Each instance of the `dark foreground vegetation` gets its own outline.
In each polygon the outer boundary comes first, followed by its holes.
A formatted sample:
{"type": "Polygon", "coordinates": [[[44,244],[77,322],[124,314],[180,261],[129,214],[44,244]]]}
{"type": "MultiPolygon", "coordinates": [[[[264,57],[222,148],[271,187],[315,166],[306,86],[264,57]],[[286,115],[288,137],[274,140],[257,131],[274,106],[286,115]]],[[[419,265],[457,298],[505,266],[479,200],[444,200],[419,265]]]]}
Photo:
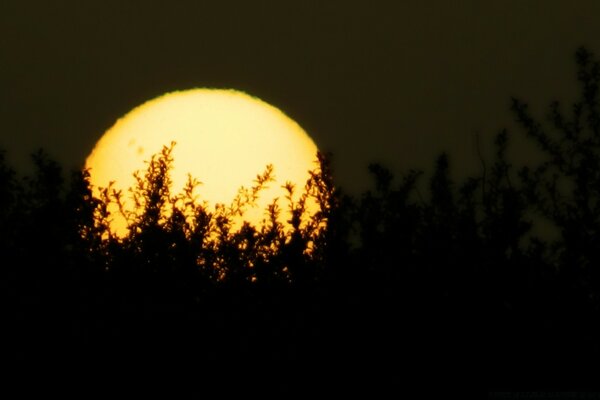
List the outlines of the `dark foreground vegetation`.
{"type": "Polygon", "coordinates": [[[398,398],[408,391],[451,391],[455,389],[511,390],[544,389],[590,389],[597,383],[600,349],[600,108],[598,102],[599,63],[582,48],[576,55],[582,98],[567,110],[554,102],[545,123],[538,122],[519,99],[512,102],[512,109],[523,130],[547,156],[538,166],[513,167],[507,159],[508,133],[497,135],[495,159],[482,161],[482,175],[452,183],[448,156],[441,154],[429,179],[412,170],[396,180],[384,166],[370,165],[375,188],[359,196],[346,196],[334,186],[328,161],[324,156],[306,186],[299,202],[281,201],[266,210],[263,226],[233,226],[232,221],[269,182],[269,170],[257,179],[255,189],[243,191],[231,207],[209,208],[194,200],[191,184],[181,195],[169,192],[170,148],[153,158],[133,191],[138,211],[127,215],[131,233],[123,238],[110,233],[110,208],[120,197],[109,189],[95,197],[85,170],[65,179],[61,167],[41,153],[34,154],[35,174],[22,180],[0,158],[0,230],[3,360],[8,368],[4,380],[23,392],[74,391],[84,397],[102,390],[115,395],[182,391],[265,394],[284,391],[312,395],[363,393],[378,399],[383,392],[398,398]],[[319,203],[320,211],[309,217],[303,205],[306,198],[319,203]],[[281,225],[276,216],[286,208],[293,211],[290,221],[281,225]],[[419,179],[428,179],[429,194],[422,194],[416,189],[419,179]],[[536,226],[553,226],[555,235],[546,235],[536,226]]]}

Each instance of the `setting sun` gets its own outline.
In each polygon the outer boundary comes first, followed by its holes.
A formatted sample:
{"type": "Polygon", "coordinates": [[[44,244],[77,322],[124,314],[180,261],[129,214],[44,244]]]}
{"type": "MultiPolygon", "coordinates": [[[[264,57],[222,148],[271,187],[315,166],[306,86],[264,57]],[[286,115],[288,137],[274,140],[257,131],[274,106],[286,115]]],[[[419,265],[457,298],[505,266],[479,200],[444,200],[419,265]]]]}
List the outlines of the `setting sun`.
{"type": "MultiPolygon", "coordinates": [[[[123,190],[127,202],[127,189],[135,185],[134,171],[144,171],[151,156],[160,152],[163,146],[176,142],[173,150],[172,191],[176,193],[182,190],[189,174],[201,182],[197,192],[200,201],[206,201],[210,208],[219,203],[228,205],[234,198],[241,186],[250,187],[258,174],[264,172],[267,165],[273,165],[275,181],[269,183],[268,188],[261,193],[257,206],[246,213],[245,219],[257,225],[263,219],[266,206],[276,198],[280,199],[280,207],[285,211],[285,193],[281,186],[288,182],[295,184],[299,193],[309,177],[309,171],[315,168],[317,147],[304,130],[295,122],[278,109],[256,98],[235,90],[194,89],[169,93],[149,101],[134,109],[120,119],[100,139],[86,161],[86,168],[90,168],[91,182],[96,191],[114,181],[114,189],[123,190]]],[[[115,220],[115,229],[122,230],[124,222],[115,220]]]]}

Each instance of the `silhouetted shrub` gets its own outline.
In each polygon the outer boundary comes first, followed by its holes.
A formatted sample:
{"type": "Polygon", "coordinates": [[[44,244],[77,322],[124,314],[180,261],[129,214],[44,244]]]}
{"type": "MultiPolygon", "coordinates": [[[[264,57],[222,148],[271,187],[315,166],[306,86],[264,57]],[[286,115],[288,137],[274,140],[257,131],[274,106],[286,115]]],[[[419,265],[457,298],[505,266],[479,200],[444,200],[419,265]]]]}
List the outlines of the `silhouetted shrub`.
{"type": "MultiPolygon", "coordinates": [[[[553,133],[530,115],[524,102],[514,99],[511,108],[527,134],[548,158],[535,168],[514,168],[507,156],[509,133],[501,132],[495,140],[496,154],[489,164],[482,159],[482,174],[455,183],[451,178],[451,156],[439,155],[429,179],[429,196],[422,196],[417,185],[424,172],[411,170],[397,182],[390,170],[379,164],[369,165],[375,188],[353,197],[335,187],[329,157],[317,154],[319,164],[302,188],[286,182],[287,199],[268,205],[262,225],[239,221],[272,180],[273,169],[269,165],[250,188],[241,188],[233,203],[212,208],[193,197],[198,182],[191,176],[181,193],[171,193],[172,144],[149,160],[147,170],[136,173],[136,185],[126,194],[109,187],[92,189],[88,171],[76,171],[66,181],[60,166],[41,151],[33,155],[34,174],[20,180],[0,152],[0,250],[4,256],[1,277],[8,310],[6,343],[13,343],[11,357],[22,365],[56,359],[104,368],[117,360],[137,366],[212,365],[216,369],[243,362],[248,371],[266,360],[279,367],[311,362],[315,371],[327,377],[324,365],[335,365],[347,380],[365,376],[363,366],[387,369],[390,363],[430,371],[426,378],[456,377],[454,359],[467,362],[472,379],[492,383],[509,370],[506,387],[522,382],[577,382],[595,373],[588,363],[600,355],[599,303],[600,157],[599,63],[583,48],[576,55],[582,94],[567,118],[557,102],[551,105],[549,119],[553,133]],[[560,234],[556,240],[538,236],[540,217],[553,222],[560,234]],[[128,223],[125,234],[116,232],[111,220],[120,216],[128,223]],[[123,206],[128,195],[136,206],[130,211],[123,206]],[[289,211],[290,220],[281,222],[282,211],[289,211]],[[309,211],[308,203],[317,204],[316,212],[309,211]]],[[[311,384],[304,378],[288,378],[286,384],[311,384]]]]}

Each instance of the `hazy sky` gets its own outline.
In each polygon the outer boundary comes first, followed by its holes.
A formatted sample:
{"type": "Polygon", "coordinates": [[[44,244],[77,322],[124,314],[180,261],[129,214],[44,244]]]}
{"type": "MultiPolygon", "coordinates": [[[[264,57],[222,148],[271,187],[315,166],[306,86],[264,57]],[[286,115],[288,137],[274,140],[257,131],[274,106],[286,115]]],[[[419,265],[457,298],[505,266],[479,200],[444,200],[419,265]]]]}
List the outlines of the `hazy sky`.
{"type": "MultiPolygon", "coordinates": [[[[243,90],[281,108],[308,131],[321,149],[333,151],[339,184],[351,189],[364,186],[368,161],[381,161],[399,172],[408,167],[428,168],[439,151],[447,150],[458,174],[477,169],[473,138],[476,132],[489,139],[501,128],[513,125],[508,109],[510,95],[518,95],[534,104],[540,113],[553,98],[570,100],[575,96],[573,54],[580,44],[600,54],[600,1],[372,1],[190,1],[135,1],[115,0],[85,1],[1,0],[0,5],[0,142],[15,165],[22,166],[31,151],[42,146],[68,167],[80,166],[100,135],[128,110],[164,92],[195,87],[229,87],[243,90]]],[[[524,159],[528,150],[519,144],[517,153],[524,159]]]]}

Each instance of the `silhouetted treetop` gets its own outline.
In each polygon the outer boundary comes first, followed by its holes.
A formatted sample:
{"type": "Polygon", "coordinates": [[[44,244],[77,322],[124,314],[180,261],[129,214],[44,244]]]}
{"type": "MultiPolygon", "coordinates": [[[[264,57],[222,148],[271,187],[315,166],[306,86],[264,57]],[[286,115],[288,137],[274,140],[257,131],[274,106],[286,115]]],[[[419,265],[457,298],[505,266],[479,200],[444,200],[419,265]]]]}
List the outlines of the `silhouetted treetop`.
{"type": "MultiPolygon", "coordinates": [[[[329,156],[317,153],[317,165],[306,182],[284,183],[285,196],[266,206],[262,223],[244,222],[245,212],[256,205],[266,186],[273,184],[274,168],[268,165],[230,204],[210,205],[194,192],[202,177],[190,177],[179,194],[172,190],[173,143],[149,159],[146,170],[135,173],[135,186],[126,191],[91,187],[89,171],[75,171],[66,177],[60,165],[40,151],[33,155],[34,173],[20,179],[0,151],[0,251],[3,255],[0,277],[8,310],[6,346],[20,366],[60,358],[77,365],[113,365],[126,357],[133,366],[157,368],[208,365],[231,381],[230,371],[245,362],[244,374],[267,362],[286,372],[289,365],[312,365],[311,373],[326,366],[348,378],[360,375],[361,367],[386,369],[394,363],[429,372],[434,383],[454,372],[456,360],[464,360],[476,382],[518,382],[576,381],[598,373],[589,363],[600,356],[600,149],[599,63],[591,52],[580,48],[576,54],[580,98],[565,112],[558,101],[551,104],[544,124],[531,114],[525,102],[513,98],[511,109],[527,137],[537,144],[545,158],[537,165],[519,166],[509,158],[510,133],[502,130],[494,139],[495,152],[477,175],[452,180],[452,156],[443,152],[433,163],[432,173],[410,170],[398,176],[380,163],[367,166],[375,185],[359,195],[348,195],[335,185],[329,156]],[[560,234],[554,239],[538,234],[549,220],[560,234]],[[114,219],[125,220],[125,233],[115,232],[114,219]],[[439,363],[444,373],[430,372],[439,363]],[[420,179],[427,183],[421,194],[420,179]]],[[[309,384],[307,377],[293,382],[309,384]]]]}

